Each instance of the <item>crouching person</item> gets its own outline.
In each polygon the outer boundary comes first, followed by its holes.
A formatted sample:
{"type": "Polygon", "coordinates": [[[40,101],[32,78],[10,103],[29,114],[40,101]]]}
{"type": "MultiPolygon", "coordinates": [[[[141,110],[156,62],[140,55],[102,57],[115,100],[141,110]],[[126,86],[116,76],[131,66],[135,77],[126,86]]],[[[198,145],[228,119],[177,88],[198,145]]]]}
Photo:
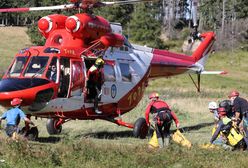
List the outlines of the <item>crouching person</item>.
{"type": "Polygon", "coordinates": [[[5,131],[7,135],[8,136],[15,140],[16,139],[16,135],[18,132],[18,127],[20,120],[21,119],[22,119],[26,122],[32,125],[34,125],[34,123],[30,120],[28,119],[24,113],[20,108],[20,107],[22,100],[23,99],[15,98],[11,101],[11,105],[14,107],[4,113],[3,114],[0,118],[0,124],[1,126],[1,121],[6,119],[6,126],[5,131]]]}
{"type": "Polygon", "coordinates": [[[159,97],[158,93],[151,93],[149,97],[150,100],[151,98],[151,101],[147,107],[146,110],[145,114],[146,120],[147,125],[150,126],[149,116],[150,112],[153,116],[154,125],[158,141],[160,149],[164,147],[164,145],[167,146],[169,145],[170,131],[172,121],[173,119],[175,123],[177,128],[179,128],[179,122],[177,117],[173,111],[172,112],[167,104],[167,103],[162,100],[159,99],[159,97]]]}
{"type": "Polygon", "coordinates": [[[221,107],[222,108],[218,108],[218,112],[220,120],[218,121],[216,130],[215,131],[210,141],[211,144],[214,144],[214,142],[219,135],[220,135],[223,137],[223,141],[222,141],[224,149],[225,148],[239,148],[242,144],[244,141],[246,148],[247,151],[248,147],[248,139],[238,132],[238,130],[234,127],[231,119],[227,117],[227,112],[225,108],[221,107]]]}

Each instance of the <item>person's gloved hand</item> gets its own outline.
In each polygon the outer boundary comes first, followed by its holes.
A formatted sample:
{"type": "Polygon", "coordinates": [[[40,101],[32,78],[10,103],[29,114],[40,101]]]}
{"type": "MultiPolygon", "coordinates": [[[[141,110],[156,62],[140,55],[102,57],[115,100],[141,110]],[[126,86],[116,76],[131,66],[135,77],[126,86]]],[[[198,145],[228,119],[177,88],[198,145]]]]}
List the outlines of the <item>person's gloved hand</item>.
{"type": "Polygon", "coordinates": [[[176,125],[177,130],[178,129],[180,128],[180,124],[178,122],[176,125]]]}

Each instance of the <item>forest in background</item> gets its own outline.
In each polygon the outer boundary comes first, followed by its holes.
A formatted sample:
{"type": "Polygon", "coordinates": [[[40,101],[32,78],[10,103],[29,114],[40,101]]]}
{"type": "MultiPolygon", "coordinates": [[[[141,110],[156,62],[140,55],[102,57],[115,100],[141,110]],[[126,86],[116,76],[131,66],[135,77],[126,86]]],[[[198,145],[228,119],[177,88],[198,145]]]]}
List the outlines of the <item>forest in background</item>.
{"type": "MultiPolygon", "coordinates": [[[[134,5],[127,5],[107,7],[99,9],[94,9],[94,14],[103,16],[104,17],[111,22],[118,22],[122,24],[124,30],[124,34],[133,42],[143,45],[164,49],[164,48],[169,49],[169,47],[166,43],[166,40],[172,40],[185,39],[190,33],[192,26],[192,4],[194,0],[158,0],[160,1],[141,3],[134,5]]],[[[198,30],[202,32],[210,30],[216,32],[218,41],[216,45],[218,49],[234,48],[238,47],[242,49],[248,50],[247,42],[248,42],[248,0],[206,0],[208,1],[199,0],[198,7],[198,30]]],[[[78,10],[70,10],[66,11],[49,11],[20,13],[0,13],[0,25],[5,26],[28,26],[29,28],[28,33],[33,43],[37,45],[42,45],[44,42],[38,32],[37,27],[37,21],[42,17],[50,14],[57,13],[68,15],[72,15],[78,13],[78,10]]],[[[0,8],[25,7],[33,7],[59,5],[69,3],[67,0],[21,0],[17,1],[11,0],[1,0],[0,8]]]]}

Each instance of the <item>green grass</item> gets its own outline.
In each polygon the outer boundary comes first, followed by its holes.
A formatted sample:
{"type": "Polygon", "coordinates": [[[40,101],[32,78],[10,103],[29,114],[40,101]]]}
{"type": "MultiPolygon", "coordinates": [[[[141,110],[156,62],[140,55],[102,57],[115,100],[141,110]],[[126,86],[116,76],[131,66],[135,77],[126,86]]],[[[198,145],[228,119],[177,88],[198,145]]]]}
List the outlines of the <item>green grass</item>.
{"type": "Polygon", "coordinates": [[[28,28],[12,27],[0,27],[0,59],[1,57],[0,66],[0,77],[5,71],[9,64],[10,66],[11,61],[15,55],[20,49],[25,48],[31,46],[31,44],[29,40],[29,38],[25,32],[27,29],[28,28]]]}
{"type": "MultiPolygon", "coordinates": [[[[182,75],[169,78],[150,81],[148,87],[142,100],[135,109],[123,116],[123,120],[132,123],[138,118],[144,116],[144,112],[148,101],[147,95],[152,91],[158,91],[162,99],[166,100],[179,117],[181,123],[181,127],[185,130],[185,135],[193,144],[193,148],[189,149],[181,147],[176,144],[172,143],[169,148],[157,151],[151,151],[147,149],[148,139],[140,140],[132,137],[132,130],[115,125],[109,122],[99,120],[93,121],[70,121],[64,124],[62,134],[57,136],[49,136],[45,129],[46,119],[33,120],[38,126],[40,137],[39,142],[25,142],[27,141],[14,142],[6,140],[3,132],[0,136],[0,160],[4,158],[5,162],[0,162],[0,167],[69,167],[191,167],[247,167],[247,152],[238,151],[210,150],[199,149],[198,145],[206,143],[210,140],[213,120],[212,114],[208,112],[207,106],[209,101],[219,101],[227,98],[229,91],[233,89],[238,89],[243,97],[248,97],[247,87],[248,79],[248,61],[247,52],[234,50],[233,52],[229,51],[225,51],[217,52],[209,58],[206,68],[208,70],[225,70],[229,73],[223,76],[217,75],[206,75],[202,77],[201,93],[197,93],[196,89],[190,79],[187,75],[182,75]]],[[[0,48],[1,56],[0,69],[5,70],[16,52],[20,49],[30,45],[24,28],[0,28],[0,48]],[[13,33],[14,30],[21,34],[13,33]]],[[[173,124],[172,128],[174,131],[175,127],[173,124]]],[[[0,111],[5,111],[1,107],[0,111]]]]}

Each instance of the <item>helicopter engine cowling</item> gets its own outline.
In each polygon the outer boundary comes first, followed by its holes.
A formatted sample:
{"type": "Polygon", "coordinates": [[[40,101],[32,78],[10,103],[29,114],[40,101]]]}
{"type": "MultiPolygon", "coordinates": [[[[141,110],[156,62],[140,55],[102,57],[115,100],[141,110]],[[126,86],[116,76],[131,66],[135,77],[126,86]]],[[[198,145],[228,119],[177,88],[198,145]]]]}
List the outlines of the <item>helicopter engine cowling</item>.
{"type": "Polygon", "coordinates": [[[67,18],[67,16],[56,14],[52,15],[49,15],[41,18],[38,22],[38,26],[39,30],[41,33],[45,38],[48,38],[49,34],[55,30],[56,29],[61,29],[65,28],[65,22],[67,18]]]}
{"type": "Polygon", "coordinates": [[[124,43],[124,37],[122,35],[114,33],[110,33],[105,35],[100,38],[100,42],[106,47],[121,47],[124,43]]]}
{"type": "Polygon", "coordinates": [[[85,44],[87,44],[93,41],[94,40],[98,39],[102,36],[106,34],[111,32],[111,28],[109,22],[103,18],[99,16],[95,16],[84,13],[82,14],[77,14],[73,16],[68,17],[65,24],[66,30],[72,34],[74,38],[80,38],[84,40],[85,44]]]}

